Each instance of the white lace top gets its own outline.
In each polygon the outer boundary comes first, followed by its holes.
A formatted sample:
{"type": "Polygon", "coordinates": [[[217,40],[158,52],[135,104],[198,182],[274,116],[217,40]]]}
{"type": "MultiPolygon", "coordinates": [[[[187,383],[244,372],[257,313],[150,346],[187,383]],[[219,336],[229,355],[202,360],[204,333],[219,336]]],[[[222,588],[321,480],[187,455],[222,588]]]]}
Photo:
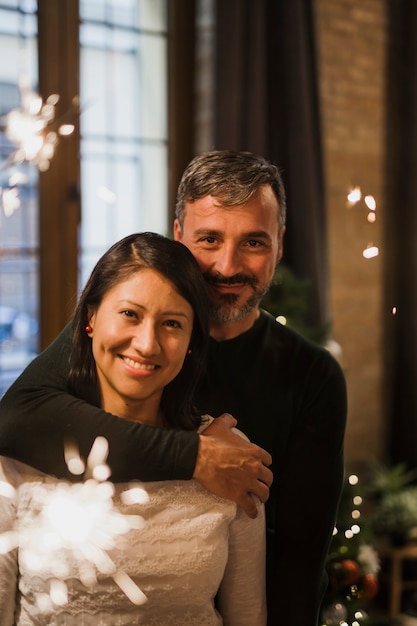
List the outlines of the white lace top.
{"type": "MultiPolygon", "coordinates": [[[[60,492],[64,483],[11,459],[0,457],[0,490],[0,548],[6,532],[18,528],[17,548],[0,555],[0,626],[121,626],[130,625],[155,626],[262,626],[266,624],[264,565],[265,524],[262,504],[255,520],[249,519],[235,504],[208,493],[195,481],[163,481],[143,484],[150,500],[142,504],[124,504],[119,496],[130,486],[117,484],[110,509],[99,512],[104,521],[93,534],[93,546],[86,555],[86,542],[80,542],[79,550],[69,549],[62,545],[55,546],[53,533],[47,533],[49,545],[43,545],[45,534],[39,533],[39,515],[46,509],[51,496],[60,492]],[[119,522],[138,514],[145,520],[142,528],[134,528],[117,536],[113,546],[110,540],[100,536],[111,516],[119,522]],[[138,606],[132,602],[117,583],[118,575],[130,577],[146,596],[146,601],[138,606]],[[50,591],[58,579],[58,589],[66,588],[67,600],[62,601],[50,591]],[[3,495],[5,483],[16,488],[15,497],[3,495]],[[97,569],[95,551],[101,552],[101,563],[97,569]]],[[[89,508],[95,497],[88,497],[84,499],[85,521],[77,530],[77,520],[62,507],[58,509],[77,540],[87,528],[91,515],[89,508]]]]}

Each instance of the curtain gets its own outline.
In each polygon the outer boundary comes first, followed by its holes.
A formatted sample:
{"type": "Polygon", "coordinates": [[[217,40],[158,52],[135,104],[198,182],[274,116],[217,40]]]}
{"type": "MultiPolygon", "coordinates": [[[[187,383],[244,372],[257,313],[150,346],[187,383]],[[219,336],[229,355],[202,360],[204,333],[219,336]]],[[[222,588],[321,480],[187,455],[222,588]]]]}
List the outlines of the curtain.
{"type": "Polygon", "coordinates": [[[389,0],[389,51],[387,75],[387,198],[386,267],[387,293],[386,310],[388,314],[386,331],[388,342],[386,376],[391,385],[387,398],[389,431],[388,444],[388,455],[393,463],[406,462],[409,467],[417,467],[417,235],[417,3],[413,0],[389,0]],[[396,307],[396,316],[391,313],[392,307],[396,307]]]}
{"type": "Polygon", "coordinates": [[[328,322],[327,265],[327,245],[317,81],[312,0],[217,0],[215,6],[215,61],[213,135],[215,149],[249,150],[263,155],[281,168],[287,193],[288,211],[287,231],[285,236],[283,262],[291,268],[298,278],[309,281],[311,289],[309,324],[319,328],[328,322]]]}

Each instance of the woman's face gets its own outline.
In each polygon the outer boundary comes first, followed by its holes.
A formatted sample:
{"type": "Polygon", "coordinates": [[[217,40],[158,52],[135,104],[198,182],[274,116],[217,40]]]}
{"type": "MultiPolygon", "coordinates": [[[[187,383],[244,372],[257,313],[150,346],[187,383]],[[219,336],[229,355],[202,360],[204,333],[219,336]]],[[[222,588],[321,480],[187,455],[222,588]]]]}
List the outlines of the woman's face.
{"type": "Polygon", "coordinates": [[[171,282],[153,269],[142,269],[108,291],[97,309],[90,314],[89,323],[92,328],[91,334],[93,354],[96,364],[103,408],[122,417],[159,425],[158,410],[163,389],[180,371],[189,346],[193,325],[193,311],[191,306],[175,289],[171,282]]]}

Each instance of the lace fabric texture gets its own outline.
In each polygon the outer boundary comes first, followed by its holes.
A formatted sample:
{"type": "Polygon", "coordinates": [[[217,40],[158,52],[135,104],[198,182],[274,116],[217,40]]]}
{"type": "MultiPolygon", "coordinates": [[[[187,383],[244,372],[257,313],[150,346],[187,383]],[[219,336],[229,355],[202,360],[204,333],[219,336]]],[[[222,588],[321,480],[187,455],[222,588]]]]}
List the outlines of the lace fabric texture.
{"type": "MultiPolygon", "coordinates": [[[[28,563],[24,545],[17,550],[0,556],[0,623],[4,626],[121,626],[130,625],[153,626],[218,626],[225,624],[232,626],[261,626],[265,624],[263,543],[264,539],[263,508],[256,520],[250,520],[232,503],[208,493],[194,481],[164,481],[144,484],[149,498],[148,503],[125,505],[119,497],[130,485],[115,485],[114,508],[123,515],[140,515],[145,522],[142,528],[131,530],[117,537],[116,544],[106,551],[115,568],[107,573],[98,572],[96,584],[87,586],[80,581],[80,556],[60,547],[37,564],[36,575],[28,563]],[[113,579],[115,571],[124,573],[133,579],[147,598],[143,606],[134,605],[113,579]],[[62,606],[44,602],[49,597],[51,581],[54,577],[66,582],[68,602],[62,606]],[[215,609],[213,600],[220,588],[220,613],[215,609]],[[15,604],[16,583],[19,587],[15,604]]],[[[11,529],[17,521],[20,536],[28,535],[37,522],[37,516],[48,495],[57,489],[58,481],[32,471],[16,461],[2,458],[3,478],[17,487],[17,499],[0,497],[0,532],[11,529]]]]}

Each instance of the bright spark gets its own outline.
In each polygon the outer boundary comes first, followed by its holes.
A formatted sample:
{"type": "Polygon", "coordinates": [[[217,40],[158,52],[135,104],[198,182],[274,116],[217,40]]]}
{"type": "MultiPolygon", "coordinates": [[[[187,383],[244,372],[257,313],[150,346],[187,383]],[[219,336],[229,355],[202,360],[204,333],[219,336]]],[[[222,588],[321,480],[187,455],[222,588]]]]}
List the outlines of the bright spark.
{"type": "Polygon", "coordinates": [[[8,189],[0,190],[3,209],[4,213],[7,217],[12,215],[21,205],[18,193],[18,189],[15,187],[13,187],[8,189]]]}
{"type": "MultiPolygon", "coordinates": [[[[136,584],[125,572],[118,570],[107,551],[118,548],[118,539],[132,529],[142,529],[146,521],[139,515],[122,514],[114,505],[114,485],[106,479],[111,473],[106,463],[109,443],[102,437],[98,437],[93,444],[85,466],[74,443],[68,443],[65,448],[65,458],[69,468],[75,468],[77,474],[86,467],[86,481],[75,483],[63,481],[41,483],[37,496],[38,511],[33,512],[32,523],[22,530],[14,529],[0,534],[0,554],[19,548],[19,558],[26,568],[36,574],[47,563],[53,574],[48,595],[38,598],[38,605],[49,611],[53,605],[65,605],[68,601],[68,590],[64,580],[75,567],[80,581],[87,587],[94,585],[101,573],[110,576],[130,600],[137,606],[146,602],[146,597],[136,584]]],[[[136,485],[121,494],[121,501],[125,504],[144,503],[149,500],[145,490],[136,485]]],[[[15,491],[8,483],[0,482],[0,495],[10,498],[15,497],[15,491]]]]}
{"type": "Polygon", "coordinates": [[[376,257],[379,255],[379,248],[376,246],[372,244],[368,244],[367,248],[363,250],[363,254],[362,252],[364,258],[369,259],[376,257]]]}
{"type": "Polygon", "coordinates": [[[376,210],[376,201],[373,195],[366,195],[364,199],[364,201],[369,210],[374,211],[376,210]]]}
{"type": "Polygon", "coordinates": [[[362,193],[360,187],[355,187],[349,192],[347,196],[347,200],[349,205],[352,206],[358,202],[359,202],[362,196],[362,193]]]}

